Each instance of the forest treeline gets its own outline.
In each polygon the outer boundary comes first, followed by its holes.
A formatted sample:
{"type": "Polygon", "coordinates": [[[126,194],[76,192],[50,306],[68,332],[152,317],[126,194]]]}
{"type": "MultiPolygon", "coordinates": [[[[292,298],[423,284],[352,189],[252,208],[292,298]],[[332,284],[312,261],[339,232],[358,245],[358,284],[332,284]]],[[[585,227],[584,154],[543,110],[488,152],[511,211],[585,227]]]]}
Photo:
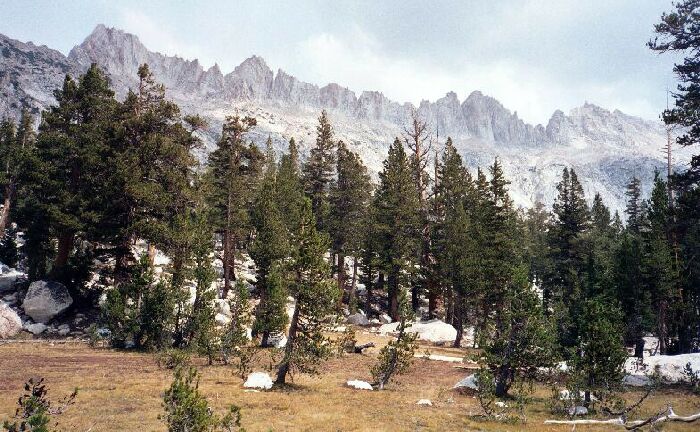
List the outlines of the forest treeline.
{"type": "MultiPolygon", "coordinates": [[[[138,70],[138,86],[118,101],[104,72],[95,64],[79,77],[67,77],[55,94],[56,104],[42,114],[38,129],[26,110],[17,124],[5,119],[0,127],[0,179],[3,201],[0,230],[3,234],[0,261],[12,266],[23,256],[30,281],[49,279],[65,283],[80,309],[95,306],[102,292],[94,286],[110,286],[100,310],[115,346],[132,343],[138,348],[194,347],[209,356],[240,351],[249,325],[258,344],[268,346],[271,336],[286,332],[288,340],[276,379],[282,384],[290,370],[312,371],[329,350],[324,330],[331,316],[345,309],[351,314],[361,310],[371,318],[383,313],[400,322],[408,309],[426,319],[439,318],[458,329],[454,345],[461,346],[465,331],[472,328],[498,395],[504,395],[518,378],[561,359],[575,365],[586,388],[616,379],[628,345],[641,357],[646,334],[658,336],[660,354],[698,351],[700,340],[700,162],[695,155],[689,169],[666,178],[657,172],[651,186],[629,179],[625,214],[612,214],[599,195],[586,197],[575,170],[564,167],[552,209],[539,204],[529,209],[516,208],[508,195],[508,181],[498,160],[474,173],[467,168],[451,140],[433,142],[429,126],[415,113],[404,135],[393,140],[375,185],[360,157],[334,136],[331,118],[322,111],[308,157],[302,158],[292,137],[285,153],[277,156],[270,141],[264,150],[249,142],[246,134],[257,126],[255,117],[227,116],[215,147],[202,165],[193,155],[207,122],[197,115],[184,115],[144,64],[138,70]],[[234,319],[224,333],[216,333],[214,299],[229,300],[234,319]],[[256,281],[251,294],[235,265],[248,255],[256,264],[256,281]],[[171,259],[167,274],[155,275],[153,264],[157,249],[171,259]],[[137,240],[149,245],[143,257],[133,254],[137,240]],[[247,308],[249,294],[260,300],[251,315],[247,308]],[[615,362],[610,371],[600,367],[602,357],[615,362]],[[287,316],[287,297],[295,298],[293,313],[287,316]],[[100,285],[91,280],[99,268],[100,285]],[[642,186],[652,192],[644,199],[642,186]]],[[[681,80],[675,107],[664,114],[665,122],[685,126],[677,144],[694,146],[700,137],[697,119],[698,78],[692,71],[699,60],[694,56],[676,68],[681,80]]],[[[669,40],[649,43],[655,51],[686,50],[698,41],[672,37],[685,25],[668,18],[656,30],[669,40]]]]}

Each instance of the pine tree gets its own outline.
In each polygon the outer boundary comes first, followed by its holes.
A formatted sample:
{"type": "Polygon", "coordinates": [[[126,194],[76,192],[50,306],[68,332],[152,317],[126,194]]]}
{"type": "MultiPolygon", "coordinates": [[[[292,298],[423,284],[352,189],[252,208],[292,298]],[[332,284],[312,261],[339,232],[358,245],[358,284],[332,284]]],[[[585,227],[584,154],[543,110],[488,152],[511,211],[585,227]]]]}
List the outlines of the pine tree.
{"type": "MultiPolygon", "coordinates": [[[[696,146],[700,141],[700,127],[698,121],[698,112],[700,104],[700,77],[697,73],[700,57],[699,51],[700,41],[697,37],[700,21],[697,2],[693,0],[684,0],[674,3],[674,11],[662,15],[660,24],[655,25],[656,38],[647,44],[652,50],[662,53],[671,52],[681,54],[682,62],[674,65],[674,70],[679,82],[677,89],[673,96],[676,105],[662,114],[667,126],[679,126],[683,132],[675,141],[682,146],[696,146]]],[[[686,311],[683,315],[679,330],[679,347],[682,352],[691,352],[695,345],[694,341],[700,333],[700,319],[696,311],[700,309],[700,269],[694,257],[700,256],[700,156],[696,152],[691,159],[690,166],[687,170],[674,176],[672,180],[677,198],[674,209],[676,223],[673,231],[678,257],[683,302],[686,311]]]]}
{"type": "Polygon", "coordinates": [[[644,235],[644,249],[642,265],[644,281],[648,284],[655,317],[655,329],[659,339],[659,353],[663,355],[667,354],[670,343],[671,335],[675,335],[678,321],[681,317],[682,301],[677,262],[675,258],[672,241],[672,222],[667,193],[667,185],[656,171],[654,181],[654,186],[647,206],[648,210],[648,226],[644,235]]]}
{"type": "Polygon", "coordinates": [[[398,320],[398,300],[400,291],[408,287],[415,274],[415,264],[419,262],[420,248],[420,227],[418,194],[413,183],[412,172],[409,160],[400,141],[396,139],[390,147],[387,158],[384,162],[384,170],[378,174],[380,182],[376,195],[375,201],[377,216],[377,236],[380,243],[380,257],[382,268],[387,275],[389,314],[393,320],[398,320]]]}
{"type": "Polygon", "coordinates": [[[328,249],[329,243],[327,236],[317,230],[310,202],[307,198],[302,208],[300,225],[296,229],[299,248],[294,253],[288,265],[288,276],[289,292],[295,301],[294,311],[290,323],[287,342],[282,359],[278,367],[276,380],[276,384],[284,384],[289,372],[315,373],[319,363],[332,353],[331,345],[324,334],[327,316],[333,313],[339,294],[330,276],[330,267],[324,257],[328,249]]]}
{"type": "MultiPolygon", "coordinates": [[[[279,164],[275,186],[276,192],[276,201],[279,212],[290,235],[300,223],[300,214],[304,199],[304,192],[300,172],[298,152],[297,146],[295,141],[292,137],[289,142],[288,152],[281,157],[279,164]]],[[[290,248],[296,242],[290,241],[290,248]]]]}
{"type": "Polygon", "coordinates": [[[111,334],[111,342],[114,347],[125,347],[130,340],[135,348],[154,350],[170,347],[173,333],[174,321],[174,312],[177,300],[177,293],[168,286],[167,281],[163,280],[157,281],[147,255],[143,255],[139,261],[131,269],[130,277],[113,289],[108,291],[106,302],[102,309],[103,319],[111,334]]]}
{"type": "MultiPolygon", "coordinates": [[[[24,174],[22,221],[37,232],[28,235],[33,240],[46,243],[56,238],[57,248],[51,268],[51,276],[66,283],[76,298],[81,298],[76,286],[80,282],[73,279],[68,266],[77,236],[82,240],[95,239],[99,234],[100,221],[109,218],[107,202],[110,170],[108,160],[112,153],[111,130],[117,104],[106,76],[97,66],[93,65],[76,81],[67,75],[62,88],[54,93],[58,104],[45,112],[31,160],[22,169],[30,169],[35,172],[24,174]],[[41,223],[33,218],[42,218],[41,223]]],[[[29,140],[31,134],[27,133],[22,141],[29,140]]],[[[47,249],[51,247],[46,245],[37,249],[47,249]]]]}
{"type": "Polygon", "coordinates": [[[589,212],[582,187],[574,170],[564,168],[561,182],[557,185],[558,195],[553,206],[554,221],[550,234],[550,248],[552,255],[553,268],[550,279],[543,281],[545,308],[554,307],[558,322],[560,342],[564,347],[573,346],[577,337],[576,321],[572,318],[579,315],[587,261],[587,248],[585,235],[589,228],[589,212]]]}
{"type": "Polygon", "coordinates": [[[231,280],[235,280],[235,256],[236,248],[242,245],[250,230],[248,212],[262,172],[264,156],[253,144],[245,144],[244,136],[256,123],[256,119],[249,117],[229,116],[223,126],[221,139],[217,142],[217,147],[209,156],[208,163],[212,194],[209,198],[214,214],[214,223],[217,233],[222,237],[223,253],[224,283],[222,298],[226,298],[231,285],[231,280]]]}
{"type": "Polygon", "coordinates": [[[116,271],[118,280],[122,279],[133,262],[131,246],[137,238],[148,242],[148,253],[151,263],[155,257],[155,247],[166,248],[173,233],[173,221],[178,217],[182,217],[191,199],[188,195],[191,177],[196,162],[190,152],[196,140],[192,133],[199,122],[196,118],[186,117],[187,128],[183,123],[178,105],[166,99],[164,86],[156,82],[147,64],[142,64],[138,71],[139,85],[136,91],[130,91],[120,108],[120,120],[117,135],[117,151],[113,161],[114,183],[116,187],[109,196],[112,219],[110,228],[116,231],[117,255],[116,271]]]}
{"type": "Polygon", "coordinates": [[[630,181],[627,186],[625,194],[628,197],[625,212],[627,215],[627,227],[632,233],[636,235],[640,234],[643,221],[641,193],[641,182],[635,175],[630,181]]]}
{"type": "Polygon", "coordinates": [[[412,363],[417,345],[416,340],[418,335],[409,331],[413,314],[407,299],[405,293],[401,294],[399,303],[400,317],[397,329],[397,335],[396,340],[392,340],[380,350],[377,363],[373,365],[370,371],[376,386],[382,391],[386,384],[396,375],[404,373],[408,370],[412,363]]]}
{"type": "Polygon", "coordinates": [[[628,201],[626,211],[628,218],[627,225],[622,235],[617,256],[617,284],[618,293],[625,319],[625,341],[629,344],[635,344],[635,357],[643,357],[644,342],[643,337],[645,331],[651,329],[653,320],[651,309],[651,293],[647,281],[640,277],[643,273],[643,243],[642,232],[646,223],[646,211],[641,201],[640,181],[635,177],[630,182],[627,189],[628,201]]]}
{"type": "MultiPolygon", "coordinates": [[[[431,253],[430,232],[428,201],[428,190],[429,176],[426,170],[428,163],[428,157],[431,150],[432,144],[427,122],[422,119],[417,110],[413,109],[411,113],[411,124],[404,129],[404,141],[409,152],[409,159],[415,186],[417,191],[419,204],[417,216],[420,222],[420,270],[417,275],[417,279],[411,290],[411,305],[415,312],[419,306],[419,296],[422,291],[427,292],[429,296],[434,296],[436,290],[435,281],[430,278],[430,265],[434,258],[431,253]]],[[[429,314],[434,314],[435,310],[430,310],[429,314]]]]}
{"type": "Polygon", "coordinates": [[[189,240],[181,252],[182,268],[178,271],[174,270],[171,281],[171,287],[176,297],[177,305],[175,314],[174,345],[178,347],[186,346],[202,355],[207,356],[209,364],[213,363],[214,357],[219,348],[221,336],[215,319],[216,313],[214,306],[214,300],[218,294],[214,284],[216,275],[213,268],[210,255],[213,250],[213,231],[204,208],[200,204],[199,208],[190,210],[186,223],[180,225],[183,232],[188,234],[189,240]],[[193,281],[195,290],[194,298],[190,308],[189,303],[191,294],[185,283],[185,279],[193,281]]]}
{"type": "MultiPolygon", "coordinates": [[[[232,318],[221,339],[221,347],[223,360],[227,365],[230,361],[231,357],[237,358],[237,367],[239,375],[243,378],[250,372],[251,362],[256,351],[257,347],[249,346],[249,330],[252,323],[252,317],[250,312],[249,297],[249,292],[246,284],[239,280],[235,283],[235,296],[229,296],[229,306],[232,318]]],[[[267,277],[272,279],[274,273],[267,277]]],[[[270,317],[266,313],[263,317],[270,317]]]]}
{"type": "Polygon", "coordinates": [[[570,394],[579,395],[583,390],[585,407],[590,405],[593,393],[598,400],[603,400],[620,388],[624,374],[624,364],[627,357],[626,351],[622,342],[622,316],[618,308],[610,300],[600,296],[585,300],[582,309],[582,314],[579,318],[580,323],[575,352],[571,357],[570,364],[569,388],[570,394]]]}
{"type": "Polygon", "coordinates": [[[3,201],[0,213],[0,240],[4,235],[10,221],[11,212],[15,204],[17,188],[22,173],[25,160],[33,149],[35,138],[33,127],[33,119],[27,110],[23,110],[20,121],[19,128],[10,120],[4,120],[0,125],[0,195],[3,201]]]}
{"type": "Polygon", "coordinates": [[[375,289],[380,290],[384,288],[382,283],[383,279],[380,251],[381,251],[381,242],[378,236],[379,232],[378,217],[378,205],[376,201],[376,197],[372,197],[370,203],[365,220],[364,233],[361,238],[362,243],[360,255],[361,257],[360,265],[361,273],[358,280],[365,286],[365,298],[363,309],[367,316],[372,316],[376,313],[373,308],[374,296],[375,289]]]}
{"type": "Polygon", "coordinates": [[[213,413],[206,398],[199,392],[199,374],[195,368],[181,366],[175,369],[173,383],[163,394],[163,405],[165,412],[163,419],[167,424],[169,432],[187,432],[244,431],[240,427],[241,416],[239,408],[233,405],[229,407],[228,413],[221,417],[213,413]]]}
{"type": "MultiPolygon", "coordinates": [[[[550,229],[551,219],[551,214],[542,202],[537,201],[533,206],[527,210],[525,219],[526,241],[526,257],[529,263],[530,275],[530,279],[540,290],[544,281],[550,279],[553,265],[549,248],[548,230],[550,229]]],[[[546,309],[544,313],[549,313],[546,309]]]]}
{"type": "Polygon", "coordinates": [[[453,345],[460,347],[464,326],[468,319],[468,311],[473,311],[479,303],[478,280],[476,261],[477,252],[472,234],[476,228],[467,209],[473,209],[476,204],[476,193],[469,172],[465,169],[461,158],[454,147],[452,141],[448,138],[441,162],[437,169],[435,197],[436,202],[433,227],[431,228],[433,255],[436,262],[438,275],[434,276],[444,286],[452,300],[453,312],[452,324],[457,328],[457,336],[453,345]]]}
{"type": "Polygon", "coordinates": [[[480,264],[484,285],[482,314],[487,317],[494,313],[496,314],[493,320],[494,332],[501,332],[500,327],[507,324],[498,314],[503,309],[513,271],[520,258],[518,249],[519,239],[524,235],[518,230],[517,218],[507,191],[508,182],[505,178],[499,161],[496,159],[490,169],[491,179],[488,185],[488,197],[485,204],[485,223],[482,227],[483,237],[486,247],[480,250],[482,255],[480,264]]]}
{"type": "Polygon", "coordinates": [[[287,323],[285,307],[286,294],[281,277],[273,272],[273,268],[289,255],[290,248],[288,238],[288,232],[284,224],[283,219],[276,202],[276,163],[273,156],[269,154],[267,169],[263,178],[261,187],[252,208],[251,221],[255,231],[255,237],[250,247],[249,252],[257,267],[257,277],[256,286],[260,296],[260,302],[256,311],[256,318],[255,331],[262,334],[262,345],[267,346],[269,337],[271,333],[282,331],[287,323]]]}
{"type": "Polygon", "coordinates": [[[370,197],[370,179],[366,168],[357,154],[349,151],[341,140],[338,144],[337,157],[337,180],[332,184],[329,196],[330,209],[329,228],[332,242],[331,249],[337,257],[337,278],[339,290],[344,293],[347,277],[345,267],[345,256],[353,256],[353,270],[350,293],[348,299],[348,305],[356,305],[355,292],[358,269],[358,256],[361,250],[362,234],[366,225],[365,221],[370,197]]]}
{"type": "Polygon", "coordinates": [[[337,144],[334,140],[332,127],[329,121],[326,111],[323,110],[318,120],[317,133],[315,146],[311,149],[309,157],[304,167],[304,183],[307,196],[311,199],[313,212],[317,220],[317,226],[319,229],[327,232],[328,228],[330,207],[329,200],[329,191],[335,172],[336,154],[335,149],[337,144]]]}
{"type": "Polygon", "coordinates": [[[502,298],[501,307],[497,312],[499,322],[492,337],[482,334],[482,340],[480,344],[484,349],[479,361],[481,367],[479,382],[495,381],[494,396],[500,398],[505,397],[513,385],[531,384],[536,377],[539,368],[554,366],[554,337],[551,327],[547,321],[539,299],[529,281],[529,273],[527,266],[521,265],[512,269],[509,278],[509,284],[502,298]]]}
{"type": "Polygon", "coordinates": [[[600,195],[595,194],[591,211],[591,222],[588,236],[589,248],[586,271],[587,277],[585,297],[591,297],[603,294],[614,298],[615,275],[614,260],[615,249],[617,244],[617,236],[613,227],[609,209],[604,204],[600,195]]]}

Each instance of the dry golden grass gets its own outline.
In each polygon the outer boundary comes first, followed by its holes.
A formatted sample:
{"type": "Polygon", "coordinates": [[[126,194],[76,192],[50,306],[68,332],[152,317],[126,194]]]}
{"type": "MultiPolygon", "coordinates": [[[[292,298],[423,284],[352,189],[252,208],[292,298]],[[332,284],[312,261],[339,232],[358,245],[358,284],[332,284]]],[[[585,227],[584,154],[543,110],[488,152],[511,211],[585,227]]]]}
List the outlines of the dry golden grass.
{"type": "MultiPolygon", "coordinates": [[[[244,391],[241,380],[230,367],[205,365],[197,360],[202,376],[200,388],[215,409],[222,411],[229,404],[239,405],[242,410],[244,427],[249,431],[477,431],[571,431],[571,426],[543,426],[542,421],[550,416],[543,401],[549,396],[545,387],[537,390],[535,402],[527,410],[528,423],[514,425],[480,421],[468,415],[480,412],[478,402],[473,397],[452,392],[451,387],[469,372],[450,363],[417,359],[408,374],[400,377],[383,392],[358,391],[343,386],[347,379],[368,379],[368,369],[375,359],[370,355],[348,355],[325,363],[320,377],[295,376],[294,385],[284,390],[254,393],[244,391]],[[416,406],[416,401],[423,398],[432,399],[433,407],[416,406]]],[[[158,417],[161,413],[161,393],[171,382],[170,371],[159,369],[152,355],[117,351],[104,348],[93,349],[83,344],[14,343],[0,346],[0,420],[11,416],[24,382],[31,376],[44,376],[49,387],[51,399],[58,399],[77,386],[80,390],[76,404],[58,419],[60,428],[67,431],[164,431],[165,427],[158,417]]],[[[646,402],[640,415],[652,414],[671,402],[679,415],[700,411],[700,398],[679,389],[665,389],[646,402]]],[[[430,347],[431,353],[458,356],[465,354],[462,350],[430,347]]],[[[700,425],[673,424],[664,429],[671,431],[699,430],[700,425]]],[[[360,342],[371,340],[381,346],[387,339],[372,335],[358,334],[360,342]]],[[[579,427],[577,431],[618,430],[622,428],[579,427]]],[[[631,401],[637,394],[626,394],[631,401]]]]}

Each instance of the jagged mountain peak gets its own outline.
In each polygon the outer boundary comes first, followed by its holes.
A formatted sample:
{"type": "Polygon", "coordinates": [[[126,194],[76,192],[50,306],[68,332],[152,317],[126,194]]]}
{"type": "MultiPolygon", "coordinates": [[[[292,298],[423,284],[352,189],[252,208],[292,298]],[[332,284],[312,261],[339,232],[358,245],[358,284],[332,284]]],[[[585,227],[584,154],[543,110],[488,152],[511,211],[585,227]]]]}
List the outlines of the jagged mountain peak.
{"type": "Polygon", "coordinates": [[[256,116],[260,120],[251,138],[262,145],[269,135],[281,150],[291,135],[297,138],[303,153],[313,141],[314,128],[319,110],[328,109],[337,136],[362,156],[372,171],[379,171],[389,143],[402,134],[415,108],[429,124],[433,135],[438,134],[442,143],[449,135],[471,169],[491,163],[496,155],[501,156],[505,170],[512,182],[511,191],[517,204],[530,205],[537,199],[550,204],[554,195],[554,186],[564,166],[575,167],[589,196],[599,191],[615,210],[623,208],[626,173],[631,170],[651,176],[654,168],[662,165],[659,149],[665,142],[665,133],[660,124],[606,109],[587,102],[567,114],[560,110],[555,111],[545,127],[526,123],[495,98],[481,91],[472,91],[462,102],[453,90],[433,102],[422,100],[417,108],[412,104],[394,102],[378,90],[354,92],[340,83],[319,85],[302,81],[280,69],[275,73],[261,56],[253,55],[224,76],[218,64],[204,70],[200,62],[149,51],[135,35],[99,24],[84,41],[72,49],[68,57],[54,50],[0,36],[0,116],[17,117],[23,106],[30,106],[37,114],[54,102],[53,91],[60,86],[65,74],[77,75],[95,62],[108,73],[118,96],[123,97],[129,88],[135,88],[138,66],[148,63],[157,80],[165,85],[168,96],[180,105],[185,113],[199,113],[209,120],[212,129],[206,134],[208,144],[214,143],[225,116],[237,111],[256,116]]]}

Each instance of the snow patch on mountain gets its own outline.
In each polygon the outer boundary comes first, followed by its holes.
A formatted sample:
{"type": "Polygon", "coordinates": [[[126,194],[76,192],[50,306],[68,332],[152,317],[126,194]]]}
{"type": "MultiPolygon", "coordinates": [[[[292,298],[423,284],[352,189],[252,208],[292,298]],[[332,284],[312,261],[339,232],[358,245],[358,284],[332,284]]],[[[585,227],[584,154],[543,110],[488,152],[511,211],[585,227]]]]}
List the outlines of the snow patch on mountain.
{"type": "MultiPolygon", "coordinates": [[[[275,73],[260,56],[251,56],[226,75],[216,65],[206,70],[196,61],[149,51],[137,36],[99,24],[83,43],[73,48],[67,57],[56,51],[0,36],[0,115],[17,117],[22,106],[30,106],[36,113],[54,102],[52,92],[60,86],[65,73],[76,74],[95,62],[107,71],[118,97],[124,97],[130,88],[136,88],[138,66],[147,63],[157,79],[166,86],[167,95],[181,106],[184,113],[200,113],[211,123],[204,135],[206,146],[198,155],[202,159],[213,147],[226,116],[236,114],[256,116],[258,125],[248,138],[261,146],[269,137],[279,152],[285,151],[288,139],[294,136],[303,155],[315,142],[315,128],[320,109],[328,110],[337,137],[360,155],[372,173],[376,175],[394,137],[401,136],[415,109],[429,124],[434,138],[434,149],[438,151],[450,135],[471,171],[492,164],[495,157],[499,157],[511,182],[510,191],[516,204],[527,207],[539,200],[550,206],[555,196],[555,186],[564,167],[574,167],[590,200],[597,191],[614,210],[624,209],[624,186],[634,174],[649,186],[655,169],[664,169],[664,160],[660,149],[666,144],[666,133],[660,121],[649,121],[586,103],[567,114],[557,110],[545,126],[527,124],[495,99],[476,90],[462,102],[453,91],[434,102],[422,101],[418,106],[391,101],[378,91],[364,91],[359,96],[336,82],[323,86],[302,82],[280,69],[275,73]]],[[[689,159],[689,150],[679,150],[676,155],[679,166],[689,159]]]]}

